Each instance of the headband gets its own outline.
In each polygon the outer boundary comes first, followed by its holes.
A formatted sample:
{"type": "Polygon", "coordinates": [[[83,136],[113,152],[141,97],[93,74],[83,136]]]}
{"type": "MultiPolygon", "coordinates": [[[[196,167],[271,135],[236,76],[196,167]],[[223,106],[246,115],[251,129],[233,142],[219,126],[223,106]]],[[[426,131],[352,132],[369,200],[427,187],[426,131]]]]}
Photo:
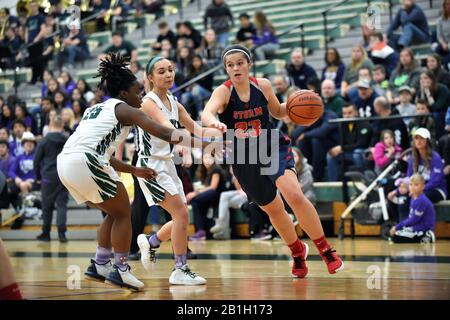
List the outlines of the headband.
{"type": "Polygon", "coordinates": [[[233,49],[231,49],[225,52],[223,56],[223,60],[225,59],[226,55],[227,55],[232,52],[240,52],[245,54],[249,61],[253,60],[251,59],[249,54],[245,51],[241,49],[235,48],[233,49]]]}
{"type": "Polygon", "coordinates": [[[157,62],[164,59],[163,57],[159,56],[155,56],[147,66],[146,70],[147,74],[149,74],[154,66],[157,62]]]}

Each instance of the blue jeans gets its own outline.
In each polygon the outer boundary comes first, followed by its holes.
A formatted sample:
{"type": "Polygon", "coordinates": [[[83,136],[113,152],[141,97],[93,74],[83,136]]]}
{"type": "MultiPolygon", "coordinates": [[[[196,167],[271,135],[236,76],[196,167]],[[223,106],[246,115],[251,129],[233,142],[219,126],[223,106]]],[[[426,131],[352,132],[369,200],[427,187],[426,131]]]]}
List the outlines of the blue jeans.
{"type": "Polygon", "coordinates": [[[228,44],[229,42],[229,32],[223,32],[225,33],[220,33],[216,34],[216,36],[217,42],[221,44],[224,49],[228,44]]]}
{"type": "Polygon", "coordinates": [[[68,61],[69,64],[74,65],[76,60],[84,60],[86,59],[88,55],[83,49],[79,47],[74,45],[75,46],[69,46],[64,49],[66,57],[67,57],[68,61]]]}
{"type": "Polygon", "coordinates": [[[202,230],[206,230],[206,216],[209,208],[218,205],[220,198],[220,193],[215,190],[211,189],[211,190],[206,191],[199,194],[191,200],[191,204],[194,215],[194,223],[196,231],[202,230]]]}
{"type": "MultiPolygon", "coordinates": [[[[332,157],[331,155],[327,154],[327,163],[328,177],[328,181],[339,181],[341,178],[342,169],[341,171],[341,154],[336,157],[332,157]]],[[[355,149],[352,153],[348,152],[344,152],[344,158],[346,162],[351,164],[358,168],[358,170],[362,170],[364,167],[364,149],[355,149]]]]}
{"type": "Polygon", "coordinates": [[[192,105],[194,105],[197,112],[197,116],[201,111],[202,113],[204,106],[204,100],[209,98],[211,96],[211,92],[205,89],[199,85],[195,85],[191,91],[183,93],[181,97],[181,102],[188,112],[192,115],[192,105]]]}
{"type": "Polygon", "coordinates": [[[402,27],[403,31],[401,35],[391,35],[390,40],[395,49],[399,49],[399,46],[403,47],[407,47],[411,45],[421,44],[426,43],[430,41],[430,35],[424,32],[412,23],[408,23],[402,27]]]}

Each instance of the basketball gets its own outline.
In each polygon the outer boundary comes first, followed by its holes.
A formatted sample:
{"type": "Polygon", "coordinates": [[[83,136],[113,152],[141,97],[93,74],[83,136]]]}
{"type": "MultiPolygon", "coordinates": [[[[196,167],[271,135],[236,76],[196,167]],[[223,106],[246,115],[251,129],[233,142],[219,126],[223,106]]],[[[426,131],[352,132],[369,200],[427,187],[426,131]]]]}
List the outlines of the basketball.
{"type": "Polygon", "coordinates": [[[311,91],[307,90],[298,90],[291,95],[288,99],[286,106],[287,112],[290,119],[295,123],[302,126],[309,126],[316,122],[322,115],[324,111],[324,107],[321,98],[315,93],[311,91]]]}

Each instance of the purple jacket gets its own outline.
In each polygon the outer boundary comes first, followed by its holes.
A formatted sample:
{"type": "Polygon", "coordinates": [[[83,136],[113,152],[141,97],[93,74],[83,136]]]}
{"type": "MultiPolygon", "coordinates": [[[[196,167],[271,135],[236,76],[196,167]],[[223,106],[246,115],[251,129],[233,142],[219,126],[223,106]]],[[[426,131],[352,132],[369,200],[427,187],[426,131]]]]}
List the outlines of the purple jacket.
{"type": "MultiPolygon", "coordinates": [[[[423,164],[423,160],[419,161],[418,173],[420,173],[424,178],[426,183],[424,191],[432,190],[437,189],[443,192],[446,196],[448,195],[444,172],[444,167],[442,159],[437,152],[433,151],[430,166],[431,170],[425,168],[423,164]]],[[[414,174],[413,169],[413,156],[409,160],[408,168],[406,176],[409,177],[414,174]]]]}
{"type": "Polygon", "coordinates": [[[35,173],[33,167],[33,161],[35,152],[33,151],[32,153],[28,154],[23,154],[17,157],[17,158],[13,166],[12,165],[9,171],[9,177],[14,180],[17,176],[23,180],[31,179],[35,179],[35,173]]]}
{"type": "Polygon", "coordinates": [[[271,33],[268,27],[265,27],[263,31],[262,35],[258,33],[254,35],[253,36],[252,38],[254,45],[262,45],[268,43],[272,43],[276,44],[279,43],[278,39],[275,35],[271,33]]]}
{"type": "Polygon", "coordinates": [[[408,218],[400,222],[396,227],[397,230],[401,229],[404,227],[412,227],[414,232],[421,231],[435,230],[436,214],[433,205],[429,199],[422,193],[415,199],[411,198],[410,203],[410,212],[408,218]]]}
{"type": "Polygon", "coordinates": [[[0,169],[3,173],[7,179],[9,176],[9,171],[16,161],[16,159],[14,156],[10,155],[8,155],[8,158],[4,160],[2,159],[0,159],[0,169]]]}

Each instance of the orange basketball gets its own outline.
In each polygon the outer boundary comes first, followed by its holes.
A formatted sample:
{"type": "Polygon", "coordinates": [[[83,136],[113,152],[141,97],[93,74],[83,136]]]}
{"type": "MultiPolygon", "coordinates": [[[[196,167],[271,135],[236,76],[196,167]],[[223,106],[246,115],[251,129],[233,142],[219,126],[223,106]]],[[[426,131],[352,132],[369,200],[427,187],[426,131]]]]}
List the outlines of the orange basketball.
{"type": "Polygon", "coordinates": [[[324,111],[324,107],[321,98],[317,94],[312,91],[306,90],[298,90],[291,95],[288,99],[286,106],[287,112],[290,119],[295,123],[302,126],[309,126],[316,122],[322,115],[324,111]]]}

